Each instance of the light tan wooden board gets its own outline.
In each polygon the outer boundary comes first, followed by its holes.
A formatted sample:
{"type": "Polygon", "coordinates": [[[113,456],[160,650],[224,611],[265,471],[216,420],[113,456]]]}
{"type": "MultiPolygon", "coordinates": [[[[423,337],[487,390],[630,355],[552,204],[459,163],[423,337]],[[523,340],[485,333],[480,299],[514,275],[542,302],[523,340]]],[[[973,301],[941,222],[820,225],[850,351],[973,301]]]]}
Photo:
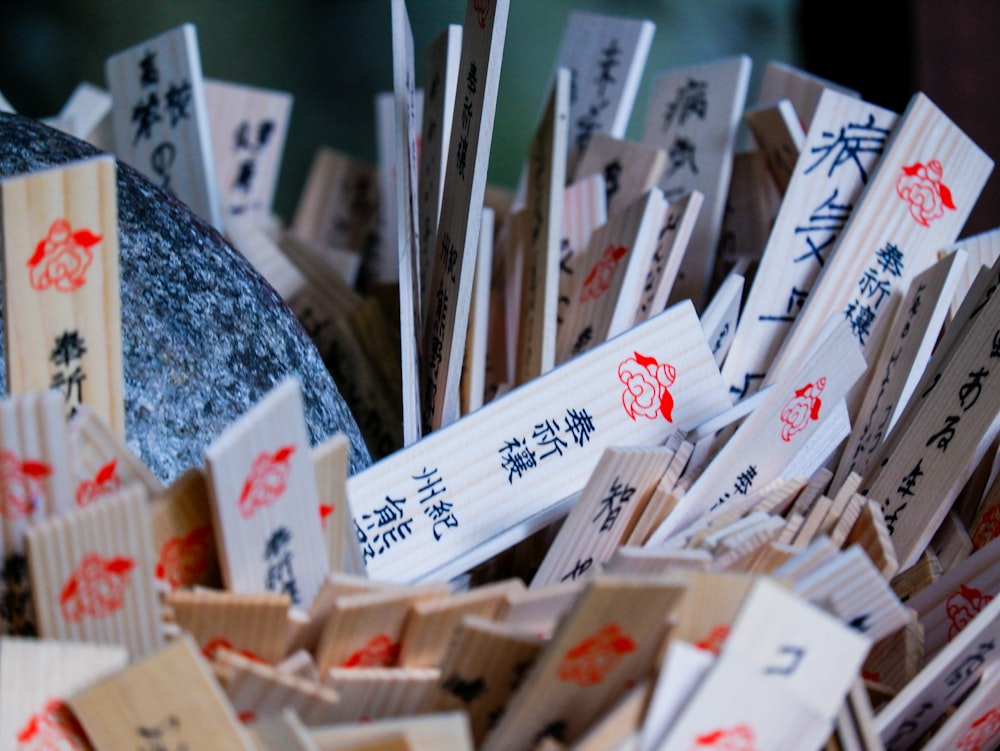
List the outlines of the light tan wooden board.
{"type": "Polygon", "coordinates": [[[932,539],[930,545],[941,562],[943,570],[947,572],[969,557],[973,550],[973,543],[961,520],[953,509],[947,515],[932,539]]]}
{"type": "Polygon", "coordinates": [[[771,60],[765,65],[756,101],[758,105],[788,99],[793,105],[806,130],[811,126],[823,92],[828,88],[842,94],[854,97],[860,96],[857,92],[838,83],[825,79],[780,61],[771,60]]]}
{"type": "Polygon", "coordinates": [[[398,662],[402,667],[439,667],[449,649],[452,637],[465,617],[472,616],[494,620],[502,609],[509,594],[523,590],[524,586],[520,579],[510,579],[473,588],[466,592],[444,597],[424,600],[414,603],[411,607],[403,636],[398,662]]]}
{"type": "Polygon", "coordinates": [[[659,650],[667,631],[666,621],[682,594],[682,586],[666,580],[621,579],[602,577],[592,580],[580,597],[575,608],[537,659],[497,725],[491,730],[482,745],[484,751],[506,748],[520,748],[551,733],[554,723],[559,723],[561,742],[571,743],[585,732],[598,716],[609,709],[627,686],[646,677],[652,660],[659,650]]]}
{"type": "Polygon", "coordinates": [[[135,456],[122,439],[113,433],[109,426],[86,405],[80,405],[69,426],[69,438],[73,460],[74,482],[73,497],[77,506],[84,506],[115,490],[123,485],[138,482],[143,484],[149,497],[153,498],[164,491],[164,487],[143,462],[135,456]]]}
{"type": "Polygon", "coordinates": [[[636,738],[652,688],[650,681],[642,681],[627,691],[591,728],[587,733],[573,744],[574,751],[602,751],[606,749],[618,749],[619,744],[636,738]]]}
{"type": "Polygon", "coordinates": [[[280,713],[267,716],[259,719],[249,727],[249,731],[259,751],[269,751],[280,749],[291,751],[318,751],[302,722],[294,710],[286,709],[280,713]]]}
{"type": "Polygon", "coordinates": [[[581,489],[605,446],[659,444],[676,428],[687,429],[722,411],[728,402],[691,305],[676,306],[575,360],[487,405],[450,428],[376,464],[348,479],[348,496],[370,577],[408,582],[434,575],[446,579],[499,552],[486,543],[511,530],[518,541],[531,532],[522,528],[532,518],[581,489]],[[639,379],[642,373],[634,367],[636,351],[664,366],[670,365],[677,374],[669,392],[675,402],[670,423],[659,413],[636,411],[643,406],[624,398],[631,393],[619,373],[639,379]],[[443,503],[448,504],[435,519],[430,512],[443,503]],[[625,410],[631,404],[636,420],[625,410]]]}
{"type": "Polygon", "coordinates": [[[217,229],[221,229],[220,200],[213,156],[209,115],[206,102],[196,28],[191,24],[184,24],[113,55],[105,62],[105,75],[113,100],[112,121],[116,156],[147,176],[157,185],[174,194],[198,215],[217,229]]]}
{"type": "Polygon", "coordinates": [[[848,219],[896,121],[894,113],[856,99],[830,91],[823,94],[803,150],[772,228],[744,307],[734,343],[723,370],[728,387],[741,398],[753,393],[762,385],[783,342],[824,268],[848,219]],[[838,137],[841,133],[852,141],[847,142],[838,137]]]}
{"type": "Polygon", "coordinates": [[[229,241],[254,267],[286,302],[291,301],[305,289],[315,283],[293,262],[283,253],[280,247],[260,225],[259,215],[249,212],[232,213],[228,211],[223,217],[224,232],[229,241]]]}
{"type": "Polygon", "coordinates": [[[154,554],[157,560],[154,572],[157,584],[167,588],[199,586],[221,588],[221,574],[216,548],[208,491],[203,471],[199,468],[191,468],[175,480],[170,487],[150,501],[150,514],[154,554]]]}
{"type": "MultiPolygon", "coordinates": [[[[919,558],[916,564],[891,577],[890,584],[904,602],[917,593],[937,580],[944,573],[941,565],[932,549],[928,547],[919,558]]],[[[888,538],[887,529],[884,535],[888,538]]],[[[878,506],[873,502],[869,502],[873,505],[878,506]]],[[[880,512],[878,517],[882,518],[880,512]]]]}
{"type": "Polygon", "coordinates": [[[657,235],[663,225],[668,205],[660,189],[654,188],[608,219],[610,220],[592,234],[586,250],[575,265],[579,273],[569,294],[570,302],[563,312],[563,325],[559,328],[556,347],[556,362],[563,363],[635,324],[635,312],[640,304],[643,286],[651,268],[657,235]]]}
{"type": "Polygon", "coordinates": [[[70,697],[68,702],[96,749],[129,748],[147,742],[151,738],[170,744],[184,743],[190,748],[210,748],[224,750],[253,751],[253,746],[205,662],[189,639],[182,638],[116,674],[70,697]]]}
{"type": "Polygon", "coordinates": [[[333,710],[333,720],[337,722],[356,722],[364,720],[399,717],[419,714],[427,710],[434,698],[441,679],[439,670],[431,668],[371,667],[367,668],[332,668],[325,674],[325,684],[338,693],[338,701],[333,710]]]}
{"type": "Polygon", "coordinates": [[[661,149],[641,143],[613,137],[605,133],[596,132],[592,135],[576,166],[572,182],[577,183],[595,174],[600,174],[604,177],[607,212],[609,217],[628,206],[657,185],[666,166],[666,154],[661,149]]]}
{"type": "Polygon", "coordinates": [[[281,251],[308,281],[313,282],[288,301],[289,305],[300,319],[313,341],[318,342],[322,340],[322,316],[348,316],[363,305],[365,298],[356,292],[343,275],[323,258],[324,251],[312,241],[303,240],[286,231],[277,241],[281,251]],[[312,316],[304,316],[301,310],[306,304],[314,306],[318,309],[312,316]]]}
{"type": "Polygon", "coordinates": [[[566,154],[569,125],[570,93],[570,71],[559,67],[554,78],[545,111],[530,146],[525,205],[526,219],[524,226],[524,261],[522,269],[518,346],[516,361],[515,386],[548,371],[555,365],[560,253],[563,228],[563,203],[566,180],[566,154]]]}
{"type": "Polygon", "coordinates": [[[625,541],[626,545],[638,546],[644,544],[650,535],[663,520],[685,491],[678,487],[678,481],[686,467],[695,448],[693,444],[680,437],[680,430],[670,437],[665,445],[671,446],[676,444],[675,455],[633,529],[625,541]]]}
{"type": "Polygon", "coordinates": [[[983,547],[992,540],[1000,536],[1000,497],[1000,482],[995,479],[984,497],[974,520],[970,528],[970,533],[975,549],[983,547]]]}
{"type": "Polygon", "coordinates": [[[914,278],[898,307],[877,362],[873,363],[869,387],[859,409],[855,428],[848,440],[832,482],[834,486],[840,485],[851,471],[863,476],[869,471],[871,457],[892,429],[913,392],[936,343],[960,275],[965,267],[965,253],[959,250],[931,266],[914,278]]]}
{"type": "MultiPolygon", "coordinates": [[[[436,236],[449,149],[458,80],[462,40],[462,26],[450,23],[428,46],[425,53],[424,80],[424,99],[420,146],[418,183],[419,187],[419,246],[424,249],[431,248],[436,236]]],[[[431,255],[424,251],[420,256],[421,321],[426,317],[428,304],[429,273],[431,266],[431,255]]]]}
{"type": "MultiPolygon", "coordinates": [[[[650,538],[647,544],[662,542],[714,508],[746,496],[752,490],[780,476],[820,426],[836,413],[833,408],[865,370],[865,363],[849,329],[843,322],[834,320],[817,342],[817,350],[779,384],[760,407],[744,421],[734,436],[716,456],[678,505],[650,538]]],[[[818,467],[808,472],[796,471],[792,476],[810,476],[818,467]]]]}
{"type": "Polygon", "coordinates": [[[602,174],[596,174],[579,181],[575,182],[565,188],[563,207],[563,227],[560,251],[559,277],[558,324],[561,328],[570,300],[570,295],[576,283],[576,278],[584,272],[578,268],[580,259],[586,250],[592,234],[595,229],[605,224],[607,220],[606,184],[602,174]]]}
{"type": "Polygon", "coordinates": [[[996,749],[1000,741],[1000,671],[1000,665],[994,662],[984,673],[979,683],[967,697],[963,699],[961,706],[936,730],[924,747],[928,751],[963,751],[974,749],[989,751],[996,749]]]}
{"type": "Polygon", "coordinates": [[[679,639],[675,639],[670,642],[657,676],[641,728],[641,738],[640,751],[655,751],[666,735],[670,727],[713,663],[714,655],[707,650],[695,647],[679,639]]]}
{"type": "Polygon", "coordinates": [[[577,600],[583,589],[583,582],[570,580],[554,585],[507,594],[505,604],[497,621],[527,633],[535,634],[546,639],[550,637],[564,616],[574,608],[577,600]]]}
{"type": "Polygon", "coordinates": [[[764,578],[757,580],[740,612],[720,656],[672,728],[662,749],[688,749],[703,739],[700,745],[708,745],[710,734],[742,740],[756,748],[816,748],[828,736],[832,721],[858,671],[868,647],[867,640],[838,623],[835,619],[782,589],[779,585],[764,578]]]}
{"type": "Polygon", "coordinates": [[[334,667],[350,668],[393,667],[398,659],[410,609],[415,604],[423,600],[443,597],[448,594],[448,586],[441,584],[430,584],[416,587],[387,589],[373,592],[342,595],[337,598],[326,619],[315,651],[317,664],[322,675],[334,667]]]}
{"type": "Polygon", "coordinates": [[[861,676],[867,681],[872,681],[890,692],[890,696],[882,702],[884,704],[907,685],[914,678],[924,665],[923,630],[917,619],[913,617],[904,628],[873,645],[862,669],[861,676]]]}
{"type": "Polygon", "coordinates": [[[638,323],[663,310],[666,304],[700,212],[704,197],[700,192],[694,191],[683,195],[668,204],[664,220],[660,228],[634,320],[638,323]]]}
{"type": "Polygon", "coordinates": [[[231,591],[245,593],[286,592],[295,605],[308,608],[327,570],[327,555],[321,527],[317,522],[319,503],[304,416],[299,381],[290,377],[273,388],[246,414],[214,440],[205,451],[208,486],[224,581],[231,591]]]}
{"type": "Polygon", "coordinates": [[[1000,543],[994,541],[981,549],[907,600],[907,606],[916,612],[924,629],[924,643],[926,656],[930,659],[958,635],[979,612],[993,599],[1000,596],[1000,543]]]}
{"type": "Polygon", "coordinates": [[[995,663],[997,640],[1000,635],[1000,597],[984,608],[974,620],[927,664],[876,716],[876,727],[887,751],[909,748],[927,729],[947,712],[975,682],[982,674],[986,664],[995,663]]]}
{"type": "Polygon", "coordinates": [[[106,421],[119,436],[124,436],[124,391],[123,387],[116,178],[114,158],[105,155],[60,167],[9,178],[0,183],[2,201],[4,293],[7,308],[19,314],[5,317],[7,392],[14,394],[52,388],[62,393],[68,415],[77,404],[86,403],[106,421]]]}
{"type": "Polygon", "coordinates": [[[674,456],[674,450],[656,447],[612,447],[606,449],[556,536],[531,582],[531,588],[584,577],[608,561],[616,549],[632,530],[674,456]]]}
{"type": "MultiPolygon", "coordinates": [[[[874,466],[864,481],[862,492],[880,503],[901,565],[906,568],[914,563],[935,532],[971,473],[996,435],[995,417],[1000,409],[1000,381],[988,378],[992,360],[1000,356],[1000,328],[1000,298],[995,297],[972,316],[946,361],[929,373],[937,384],[927,391],[916,390],[913,397],[914,409],[897,423],[896,430],[886,439],[885,450],[888,460],[874,466]]],[[[999,260],[991,271],[993,280],[1000,280],[999,260]]]]}
{"type": "Polygon", "coordinates": [[[433,706],[436,711],[461,710],[468,714],[473,738],[477,742],[481,742],[490,728],[496,723],[513,693],[519,686],[544,645],[542,638],[527,635],[513,627],[495,623],[473,616],[466,616],[455,631],[441,666],[441,682],[433,706]]]}
{"type": "Polygon", "coordinates": [[[470,319],[467,334],[462,376],[461,411],[463,416],[481,407],[485,400],[488,353],[490,348],[489,333],[495,211],[484,206],[482,217],[480,239],[476,263],[476,270],[470,307],[470,319]]]}
{"type": "Polygon", "coordinates": [[[436,259],[430,274],[428,314],[425,321],[421,349],[421,387],[422,433],[426,434],[452,422],[459,416],[460,375],[480,230],[480,225],[509,5],[508,0],[498,0],[485,9],[478,8],[475,0],[468,0],[463,28],[462,52],[439,225],[434,243],[424,250],[436,259]]]}
{"type": "Polygon", "coordinates": [[[717,363],[722,366],[734,339],[739,317],[745,279],[741,274],[729,273],[707,306],[701,317],[702,327],[717,363]]]}
{"type": "Polygon", "coordinates": [[[319,512],[326,545],[328,566],[327,570],[331,572],[344,571],[347,564],[346,547],[350,531],[346,494],[346,482],[348,474],[350,444],[345,434],[337,433],[312,449],[311,454],[319,502],[319,512]]]}
{"type": "Polygon", "coordinates": [[[764,155],[775,183],[782,196],[786,192],[797,162],[806,142],[806,133],[792,103],[786,98],[774,103],[747,109],[744,114],[758,147],[764,155]]]}
{"type": "Polygon", "coordinates": [[[606,133],[615,138],[624,137],[651,45],[655,27],[652,21],[575,11],[569,14],[556,58],[555,66],[571,69],[576,95],[572,98],[569,119],[571,127],[568,147],[567,174],[574,174],[577,162],[594,133],[606,133]]]}
{"type": "Polygon", "coordinates": [[[667,166],[659,184],[669,200],[694,189],[704,194],[704,203],[670,297],[670,302],[691,298],[699,311],[705,306],[713,268],[732,168],[732,153],[749,83],[751,60],[746,55],[669,69],[658,74],[653,82],[641,141],[667,152],[667,166]]]}
{"type": "Polygon", "coordinates": [[[310,734],[320,751],[339,751],[356,748],[353,744],[403,736],[409,743],[412,751],[431,751],[442,748],[448,748],[457,751],[472,751],[473,745],[467,718],[462,712],[448,712],[398,719],[378,720],[362,725],[343,725],[313,729],[310,734]]]}
{"type": "Polygon", "coordinates": [[[875,501],[869,499],[862,507],[857,520],[844,541],[844,545],[859,544],[887,580],[892,579],[900,568],[892,540],[879,504],[875,501]]]}
{"type": "Polygon", "coordinates": [[[132,660],[148,654],[161,647],[163,638],[160,622],[160,604],[153,587],[154,561],[147,500],[142,486],[132,485],[92,506],[66,513],[35,526],[27,532],[28,554],[39,634],[44,637],[104,644],[125,645],[132,660]]]}
{"type": "Polygon", "coordinates": [[[391,0],[393,89],[395,107],[395,162],[394,177],[395,237],[386,238],[396,251],[397,261],[403,428],[403,445],[410,445],[420,438],[419,364],[420,359],[418,342],[421,336],[422,298],[420,271],[422,249],[420,242],[418,207],[418,129],[416,109],[414,50],[413,36],[404,0],[391,0]]]}
{"type": "Polygon", "coordinates": [[[332,722],[339,698],[335,690],[318,682],[305,679],[283,673],[273,666],[260,663],[235,652],[222,650],[216,655],[216,659],[226,667],[228,674],[224,688],[227,697],[241,720],[264,718],[288,708],[293,710],[305,725],[314,726],[332,722]]]}
{"type": "Polygon", "coordinates": [[[128,653],[124,647],[63,642],[41,639],[28,639],[4,637],[0,642],[0,751],[15,751],[56,736],[60,729],[57,713],[66,698],[108,675],[124,668],[128,662],[128,653]]]}
{"type": "Polygon", "coordinates": [[[703,550],[669,550],[628,546],[619,547],[604,569],[609,573],[626,576],[658,574],[669,570],[688,568],[697,571],[706,571],[712,560],[711,552],[703,550]]]}
{"type": "Polygon", "coordinates": [[[163,603],[172,611],[174,623],[191,635],[207,658],[211,659],[215,652],[222,649],[236,651],[251,659],[276,664],[285,654],[287,623],[287,613],[290,603],[288,596],[283,594],[238,594],[222,591],[188,591],[178,590],[168,594],[163,603]]]}
{"type": "Polygon", "coordinates": [[[339,247],[358,252],[363,250],[376,226],[379,204],[375,167],[328,147],[324,146],[316,151],[292,221],[291,231],[294,236],[322,247],[339,247]]]}
{"type": "Polygon", "coordinates": [[[953,243],[993,168],[993,161],[954,124],[924,94],[918,93],[911,99],[852,214],[840,234],[832,258],[824,268],[821,280],[810,290],[809,296],[771,367],[768,378],[772,381],[786,364],[793,362],[811,347],[817,333],[830,315],[837,314],[847,317],[867,354],[880,345],[889,322],[888,306],[877,303],[898,296],[920,272],[933,263],[938,250],[953,243]]]}
{"type": "Polygon", "coordinates": [[[212,152],[223,214],[255,214],[262,221],[270,214],[288,130],[293,98],[289,93],[229,82],[205,80],[204,92],[211,134],[212,152]]]}
{"type": "Polygon", "coordinates": [[[687,588],[675,614],[675,625],[670,638],[681,640],[708,652],[718,655],[723,648],[732,626],[756,579],[744,574],[669,570],[670,576],[686,583],[687,588]]]}
{"type": "Polygon", "coordinates": [[[971,237],[961,239],[953,245],[939,252],[939,257],[943,257],[959,249],[965,250],[968,260],[962,271],[959,282],[956,288],[950,312],[954,316],[957,312],[965,296],[969,291],[977,274],[982,266],[991,267],[1000,256],[1000,227],[971,237]]]}

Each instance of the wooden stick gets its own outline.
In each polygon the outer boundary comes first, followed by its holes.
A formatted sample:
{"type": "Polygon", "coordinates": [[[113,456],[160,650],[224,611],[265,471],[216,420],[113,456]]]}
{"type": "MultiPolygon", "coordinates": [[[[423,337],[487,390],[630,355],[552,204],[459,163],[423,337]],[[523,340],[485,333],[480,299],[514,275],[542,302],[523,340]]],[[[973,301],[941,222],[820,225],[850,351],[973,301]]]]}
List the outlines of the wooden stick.
{"type": "Polygon", "coordinates": [[[784,195],[787,189],[797,162],[806,142],[806,133],[792,103],[786,98],[774,103],[747,109],[744,114],[756,141],[764,155],[771,174],[780,192],[784,195]]]}

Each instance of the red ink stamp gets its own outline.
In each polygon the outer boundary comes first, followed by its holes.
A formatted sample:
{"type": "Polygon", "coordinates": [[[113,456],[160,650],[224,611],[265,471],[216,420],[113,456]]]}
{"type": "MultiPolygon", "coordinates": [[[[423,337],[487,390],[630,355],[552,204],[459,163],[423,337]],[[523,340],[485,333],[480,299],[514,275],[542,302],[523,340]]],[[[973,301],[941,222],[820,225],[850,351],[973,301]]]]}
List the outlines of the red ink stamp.
{"type": "Polygon", "coordinates": [[[399,655],[401,644],[394,642],[387,634],[379,634],[371,639],[366,645],[349,656],[341,666],[346,668],[357,667],[388,667],[395,664],[399,655]]]}
{"type": "Polygon", "coordinates": [[[182,537],[174,537],[167,540],[162,547],[159,559],[155,569],[155,577],[173,587],[190,586],[196,583],[208,567],[211,553],[212,530],[209,524],[194,528],[182,537]]]}
{"type": "Polygon", "coordinates": [[[961,632],[976,615],[993,600],[992,596],[972,587],[961,585],[958,590],[948,597],[945,606],[945,611],[949,621],[948,641],[950,641],[961,632]]]}
{"type": "Polygon", "coordinates": [[[697,648],[708,651],[716,655],[720,654],[722,646],[730,632],[729,625],[721,624],[714,627],[706,637],[695,644],[697,648]]]}
{"type": "Polygon", "coordinates": [[[584,280],[580,301],[582,303],[599,298],[609,289],[616,270],[621,260],[629,250],[623,246],[617,246],[609,245],[605,250],[602,255],[595,263],[584,280]]]}
{"type": "Polygon", "coordinates": [[[584,639],[566,652],[557,671],[557,677],[561,680],[574,683],[582,687],[598,685],[617,667],[624,655],[631,653],[637,649],[637,645],[633,639],[624,632],[618,624],[609,624],[591,636],[584,639]]]}
{"type": "Polygon", "coordinates": [[[696,737],[692,746],[692,751],[703,751],[708,748],[717,751],[755,751],[755,735],[752,728],[746,724],[740,724],[731,728],[715,730],[700,736],[696,737]]]}
{"type": "Polygon", "coordinates": [[[319,514],[323,528],[325,529],[327,525],[328,519],[335,511],[336,509],[335,505],[329,504],[321,504],[319,506],[319,514]]]}
{"type": "Polygon", "coordinates": [[[1000,704],[990,710],[970,724],[968,728],[958,740],[955,746],[956,751],[983,751],[983,749],[996,747],[990,743],[995,740],[1000,733],[1000,704]]]}
{"type": "Polygon", "coordinates": [[[780,418],[782,424],[781,435],[782,441],[789,442],[792,437],[805,429],[811,421],[818,420],[822,402],[819,396],[825,387],[827,378],[823,377],[812,383],[807,383],[804,387],[797,389],[781,411],[780,418]]]}
{"type": "Polygon", "coordinates": [[[25,725],[17,734],[17,751],[87,751],[91,748],[85,738],[84,730],[64,702],[57,700],[51,700],[36,714],[31,716],[25,725]]]}
{"type": "Polygon", "coordinates": [[[117,492],[120,487],[120,479],[116,473],[117,459],[113,458],[110,462],[100,468],[93,479],[88,479],[81,482],[77,488],[75,496],[78,507],[84,507],[89,505],[100,498],[117,492]]]}
{"type": "Polygon", "coordinates": [[[84,228],[74,232],[66,219],[56,219],[51,225],[46,237],[37,244],[34,254],[27,262],[30,286],[37,291],[43,291],[51,287],[62,292],[72,292],[83,286],[86,280],[85,275],[93,260],[91,248],[101,242],[101,237],[84,228]]]}
{"type": "Polygon", "coordinates": [[[295,446],[284,446],[273,453],[263,452],[255,459],[241,491],[238,502],[238,509],[243,519],[249,519],[260,509],[273,505],[286,490],[287,482],[291,469],[290,460],[295,450],[295,446]]]}
{"type": "Polygon", "coordinates": [[[474,0],[474,8],[477,15],[478,24],[480,28],[485,28],[487,19],[490,9],[490,0],[474,0]]]}
{"type": "Polygon", "coordinates": [[[60,594],[59,603],[63,618],[70,623],[77,623],[88,617],[99,619],[107,617],[122,609],[126,590],[130,582],[130,575],[136,564],[132,558],[124,557],[104,558],[94,552],[84,556],[73,573],[66,582],[60,594]]]}
{"type": "Polygon", "coordinates": [[[902,168],[902,173],[897,182],[896,190],[899,197],[908,203],[911,216],[922,226],[929,227],[930,222],[943,216],[945,209],[956,210],[950,189],[942,182],[943,168],[940,162],[935,159],[925,164],[918,162],[902,168]]]}
{"type": "Polygon", "coordinates": [[[53,473],[50,466],[41,462],[32,460],[22,460],[11,451],[3,450],[0,453],[0,517],[12,520],[30,517],[38,507],[42,504],[45,490],[45,479],[53,473]]]}
{"type": "Polygon", "coordinates": [[[619,364],[618,375],[620,380],[625,387],[622,398],[624,409],[631,419],[636,420],[638,416],[653,420],[661,416],[672,423],[673,398],[668,389],[675,381],[677,373],[675,367],[669,364],[661,364],[654,358],[634,352],[634,357],[626,360],[619,364]]]}
{"type": "Polygon", "coordinates": [[[978,550],[1000,535],[1000,504],[996,504],[985,513],[983,515],[979,522],[975,533],[972,539],[975,549],[978,550]]]}

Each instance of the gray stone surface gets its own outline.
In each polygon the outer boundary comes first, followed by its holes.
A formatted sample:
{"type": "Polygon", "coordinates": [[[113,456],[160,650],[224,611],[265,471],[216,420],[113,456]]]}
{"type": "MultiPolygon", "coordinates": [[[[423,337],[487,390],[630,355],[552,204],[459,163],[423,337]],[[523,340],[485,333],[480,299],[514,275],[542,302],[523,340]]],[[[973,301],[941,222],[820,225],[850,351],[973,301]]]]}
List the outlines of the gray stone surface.
{"type": "MultiPolygon", "coordinates": [[[[370,464],[370,456],[352,416],[311,341],[289,309],[244,258],[214,230],[132,168],[118,162],[119,231],[127,443],[163,482],[169,483],[185,469],[202,463],[202,451],[218,434],[286,376],[296,373],[301,382],[310,437],[314,444],[339,431],[348,435],[351,443],[351,473],[370,464]]],[[[25,117],[0,113],[0,179],[100,154],[94,147],[25,117]]],[[[0,386],[6,394],[5,367],[0,368],[0,386]]]]}

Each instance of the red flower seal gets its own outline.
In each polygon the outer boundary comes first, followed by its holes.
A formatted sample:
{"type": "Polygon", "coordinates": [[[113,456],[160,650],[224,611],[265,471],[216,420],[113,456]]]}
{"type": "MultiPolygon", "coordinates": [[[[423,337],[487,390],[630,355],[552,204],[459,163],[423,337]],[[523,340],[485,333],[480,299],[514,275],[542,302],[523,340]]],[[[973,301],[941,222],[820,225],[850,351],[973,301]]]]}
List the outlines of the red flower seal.
{"type": "Polygon", "coordinates": [[[83,729],[64,702],[57,700],[52,700],[47,703],[41,711],[31,717],[17,735],[17,751],[88,751],[90,747],[86,740],[83,729]]]}
{"type": "Polygon", "coordinates": [[[1000,732],[1000,704],[974,721],[958,740],[955,746],[956,751],[983,751],[983,749],[993,747],[990,742],[995,740],[1000,732]]]}
{"type": "Polygon", "coordinates": [[[945,209],[956,210],[950,189],[942,182],[943,168],[940,162],[935,159],[925,164],[918,162],[902,168],[902,175],[898,178],[896,189],[898,196],[909,204],[909,213],[921,226],[929,227],[930,222],[943,216],[945,209]]]}
{"type": "Polygon", "coordinates": [[[190,530],[186,535],[170,538],[163,544],[155,571],[156,578],[167,583],[173,588],[183,586],[190,586],[198,582],[199,577],[207,570],[211,554],[212,530],[208,524],[190,530]]]}
{"type": "Polygon", "coordinates": [[[83,480],[78,486],[75,494],[76,502],[79,507],[85,507],[102,497],[113,494],[120,489],[120,479],[116,473],[117,459],[113,458],[110,462],[100,468],[93,479],[83,480]]]}
{"type": "Polygon", "coordinates": [[[243,485],[238,502],[238,509],[243,519],[249,519],[260,509],[273,505],[285,491],[291,468],[290,460],[295,450],[295,446],[284,446],[273,453],[263,452],[257,456],[243,485]]]}
{"type": "Polygon", "coordinates": [[[978,550],[997,537],[1000,533],[1000,504],[996,504],[987,511],[980,519],[973,537],[974,548],[978,550]]]}
{"type": "Polygon", "coordinates": [[[602,255],[595,263],[584,280],[580,300],[581,304],[598,298],[610,288],[611,282],[621,259],[627,254],[628,249],[623,246],[617,246],[609,245],[605,250],[602,255]]]}
{"type": "Polygon", "coordinates": [[[622,397],[624,409],[631,419],[636,420],[639,416],[652,420],[661,416],[672,423],[673,398],[668,389],[675,381],[677,373],[675,367],[669,364],[661,364],[654,358],[634,352],[634,357],[620,363],[618,371],[619,379],[625,387],[622,397]]]}
{"type": "Polygon", "coordinates": [[[32,460],[22,460],[10,451],[3,449],[0,453],[0,517],[12,520],[30,517],[43,501],[45,489],[44,480],[53,473],[50,466],[41,462],[32,460]]]}
{"type": "Polygon", "coordinates": [[[486,22],[490,9],[490,0],[474,0],[474,8],[477,15],[478,24],[480,28],[486,28],[486,22]]]}
{"type": "Polygon", "coordinates": [[[125,592],[130,582],[130,575],[136,564],[132,558],[124,557],[103,558],[94,552],[82,558],[75,571],[66,582],[60,594],[59,605],[64,619],[71,623],[79,623],[86,617],[97,619],[108,617],[123,608],[125,592]]]}
{"type": "Polygon", "coordinates": [[[61,292],[72,292],[83,286],[86,280],[85,275],[94,258],[91,248],[101,242],[102,237],[86,229],[73,231],[67,219],[56,219],[51,225],[47,236],[37,244],[34,254],[27,262],[31,287],[40,292],[52,287],[61,292]]]}
{"type": "Polygon", "coordinates": [[[796,390],[782,410],[780,417],[782,423],[781,436],[783,441],[790,442],[791,438],[805,429],[811,421],[818,420],[822,402],[819,396],[825,387],[826,378],[822,377],[815,382],[808,383],[801,388],[796,390]]]}
{"type": "Polygon", "coordinates": [[[623,656],[636,650],[637,646],[634,640],[624,632],[618,624],[609,624],[591,636],[584,639],[566,652],[557,671],[557,677],[561,680],[574,683],[581,687],[597,685],[603,682],[607,675],[617,667],[623,656]]]}
{"type": "Polygon", "coordinates": [[[691,751],[704,751],[709,748],[715,751],[756,751],[755,735],[751,726],[744,724],[740,724],[731,728],[715,730],[695,738],[691,751]]]}
{"type": "Polygon", "coordinates": [[[993,600],[993,597],[979,590],[962,584],[947,600],[945,606],[945,612],[949,621],[948,641],[950,641],[961,632],[976,615],[993,600]]]}
{"type": "Polygon", "coordinates": [[[354,667],[377,667],[394,665],[398,658],[401,644],[395,642],[386,634],[379,634],[371,639],[368,643],[345,660],[341,667],[349,668],[354,667]]]}

